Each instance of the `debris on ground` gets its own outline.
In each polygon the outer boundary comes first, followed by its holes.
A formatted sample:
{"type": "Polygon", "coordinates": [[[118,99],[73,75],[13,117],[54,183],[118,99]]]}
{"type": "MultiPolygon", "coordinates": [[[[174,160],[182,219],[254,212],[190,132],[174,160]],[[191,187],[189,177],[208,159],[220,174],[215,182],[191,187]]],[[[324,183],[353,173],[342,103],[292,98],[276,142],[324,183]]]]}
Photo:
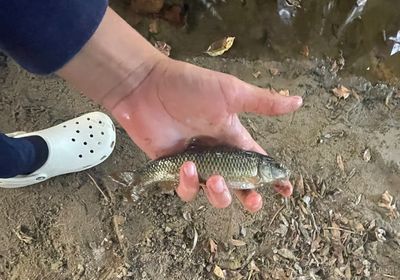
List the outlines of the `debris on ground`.
{"type": "Polygon", "coordinates": [[[167,56],[170,56],[171,46],[169,46],[166,42],[160,41],[156,41],[154,44],[154,45],[156,48],[157,49],[162,53],[167,56]]]}
{"type": "Polygon", "coordinates": [[[394,219],[398,218],[399,217],[399,213],[396,207],[396,204],[392,195],[387,191],[385,191],[382,195],[378,205],[379,206],[388,210],[388,212],[387,214],[389,218],[394,219]]]}
{"type": "Polygon", "coordinates": [[[283,90],[280,90],[278,93],[283,96],[289,96],[290,94],[289,90],[287,89],[283,90]]]}
{"type": "Polygon", "coordinates": [[[392,56],[399,52],[400,52],[400,32],[399,30],[396,36],[397,37],[389,37],[389,40],[393,41],[394,43],[392,50],[390,55],[392,56]]]}
{"type": "Polygon", "coordinates": [[[206,51],[207,54],[211,56],[219,56],[223,54],[231,48],[234,42],[235,38],[236,37],[227,36],[227,37],[212,43],[208,48],[206,51]]]}
{"type": "Polygon", "coordinates": [[[339,85],[339,86],[333,89],[332,90],[333,94],[340,99],[340,98],[347,99],[350,95],[351,91],[349,89],[342,85],[339,85]]]}

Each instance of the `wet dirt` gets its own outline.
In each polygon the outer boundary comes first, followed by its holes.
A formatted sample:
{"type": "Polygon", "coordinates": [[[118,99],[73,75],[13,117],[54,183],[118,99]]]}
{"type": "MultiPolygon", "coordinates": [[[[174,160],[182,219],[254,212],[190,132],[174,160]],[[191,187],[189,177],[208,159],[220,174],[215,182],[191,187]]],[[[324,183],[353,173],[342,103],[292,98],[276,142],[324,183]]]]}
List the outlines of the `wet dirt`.
{"type": "MultiPolygon", "coordinates": [[[[293,172],[292,180],[296,187],[293,197],[285,200],[268,188],[261,189],[265,207],[257,214],[246,213],[236,200],[228,209],[218,210],[210,207],[202,193],[193,203],[183,203],[175,194],[156,192],[143,193],[137,202],[127,202],[124,187],[110,179],[112,173],[136,168],[146,161],[146,157],[130,140],[126,133],[117,124],[117,139],[115,152],[104,163],[85,172],[58,177],[35,186],[21,189],[0,189],[0,279],[220,279],[217,275],[230,279],[397,279],[400,274],[400,220],[395,209],[400,209],[400,110],[399,85],[395,81],[390,84],[370,80],[332,68],[333,60],[298,56],[292,59],[254,58],[237,58],[242,54],[234,48],[224,57],[211,58],[191,49],[191,54],[179,49],[183,44],[172,47],[176,57],[201,66],[229,73],[258,86],[289,90],[290,94],[304,96],[304,106],[296,113],[280,117],[264,117],[248,114],[241,115],[241,119],[257,141],[272,155],[283,161],[293,172]],[[345,101],[332,95],[332,88],[343,85],[353,91],[345,101]],[[381,196],[387,190],[393,198],[388,208],[380,207],[381,196]],[[105,196],[98,191],[88,174],[92,176],[105,196]],[[259,71],[258,79],[253,75],[259,71]]],[[[6,132],[21,130],[31,131],[51,126],[89,111],[102,109],[72,90],[58,77],[38,77],[28,73],[4,57],[0,57],[0,130],[6,132]]],[[[205,48],[210,40],[206,40],[198,50],[205,48]]],[[[186,37],[176,34],[177,39],[186,37]]]]}
{"type": "Polygon", "coordinates": [[[183,28],[177,28],[163,20],[159,20],[159,34],[153,34],[149,32],[149,22],[158,16],[143,17],[135,15],[129,5],[129,0],[111,0],[111,5],[131,24],[150,40],[158,40],[165,41],[172,46],[171,56],[181,58],[196,56],[205,51],[209,44],[226,36],[236,36],[234,47],[224,57],[269,60],[281,60],[287,58],[301,58],[306,47],[310,56],[321,58],[336,57],[342,54],[346,61],[343,74],[356,74],[366,77],[372,81],[384,80],[390,82],[397,82],[400,74],[400,54],[390,56],[394,42],[388,39],[395,36],[400,29],[400,2],[396,0],[367,0],[361,14],[347,23],[357,2],[365,1],[329,0],[255,0],[251,1],[241,0],[226,1],[218,0],[193,0],[189,1],[171,0],[165,0],[165,3],[187,3],[187,26],[183,28]],[[278,2],[299,2],[301,7],[297,8],[295,16],[287,23],[278,15],[278,2]],[[209,9],[204,3],[210,4],[209,9]]]}

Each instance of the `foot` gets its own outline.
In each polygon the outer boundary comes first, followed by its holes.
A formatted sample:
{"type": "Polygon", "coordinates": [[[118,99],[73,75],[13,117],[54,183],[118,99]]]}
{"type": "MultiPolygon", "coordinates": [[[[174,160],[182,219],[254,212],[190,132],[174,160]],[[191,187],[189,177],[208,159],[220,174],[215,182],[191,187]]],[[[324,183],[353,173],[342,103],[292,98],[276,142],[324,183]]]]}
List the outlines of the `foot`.
{"type": "Polygon", "coordinates": [[[19,132],[8,134],[8,136],[18,138],[37,135],[43,138],[46,142],[48,146],[48,159],[39,169],[28,175],[20,175],[12,178],[0,179],[0,187],[5,188],[15,188],[28,186],[39,183],[56,176],[85,170],[95,166],[101,163],[110,156],[115,146],[116,133],[114,124],[108,116],[100,112],[92,112],[70,120],[47,129],[29,133],[19,132]]]}

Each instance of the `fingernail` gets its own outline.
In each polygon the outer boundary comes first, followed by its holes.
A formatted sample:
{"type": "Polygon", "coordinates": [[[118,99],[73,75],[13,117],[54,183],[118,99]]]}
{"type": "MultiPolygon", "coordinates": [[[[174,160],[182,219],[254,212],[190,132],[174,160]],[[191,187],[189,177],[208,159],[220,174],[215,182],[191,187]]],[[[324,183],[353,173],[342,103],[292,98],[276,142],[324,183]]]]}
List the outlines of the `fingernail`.
{"type": "Polygon", "coordinates": [[[303,98],[300,96],[294,96],[295,99],[296,97],[296,102],[298,106],[301,106],[303,103],[303,98]]]}
{"type": "Polygon", "coordinates": [[[213,190],[216,193],[221,193],[223,192],[225,188],[225,184],[224,184],[223,180],[219,179],[217,180],[216,180],[213,190]]]}
{"type": "Polygon", "coordinates": [[[189,177],[193,177],[195,175],[196,169],[194,164],[187,164],[184,169],[184,171],[185,175],[189,177]]]}

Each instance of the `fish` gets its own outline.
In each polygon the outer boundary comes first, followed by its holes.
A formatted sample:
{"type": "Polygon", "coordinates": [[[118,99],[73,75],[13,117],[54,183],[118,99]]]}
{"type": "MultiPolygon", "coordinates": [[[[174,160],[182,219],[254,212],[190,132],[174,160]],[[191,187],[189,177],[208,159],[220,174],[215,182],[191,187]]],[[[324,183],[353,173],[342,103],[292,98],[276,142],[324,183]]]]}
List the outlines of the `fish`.
{"type": "Polygon", "coordinates": [[[132,186],[139,186],[143,187],[158,184],[167,188],[173,188],[177,186],[179,182],[179,175],[182,164],[188,161],[193,162],[196,166],[200,184],[205,185],[207,179],[214,175],[219,175],[223,176],[228,187],[237,190],[246,190],[255,188],[278,181],[288,179],[290,175],[290,170],[283,164],[271,157],[260,153],[227,146],[215,146],[201,149],[193,148],[188,148],[183,152],[159,158],[148,162],[132,173],[132,186]]]}

